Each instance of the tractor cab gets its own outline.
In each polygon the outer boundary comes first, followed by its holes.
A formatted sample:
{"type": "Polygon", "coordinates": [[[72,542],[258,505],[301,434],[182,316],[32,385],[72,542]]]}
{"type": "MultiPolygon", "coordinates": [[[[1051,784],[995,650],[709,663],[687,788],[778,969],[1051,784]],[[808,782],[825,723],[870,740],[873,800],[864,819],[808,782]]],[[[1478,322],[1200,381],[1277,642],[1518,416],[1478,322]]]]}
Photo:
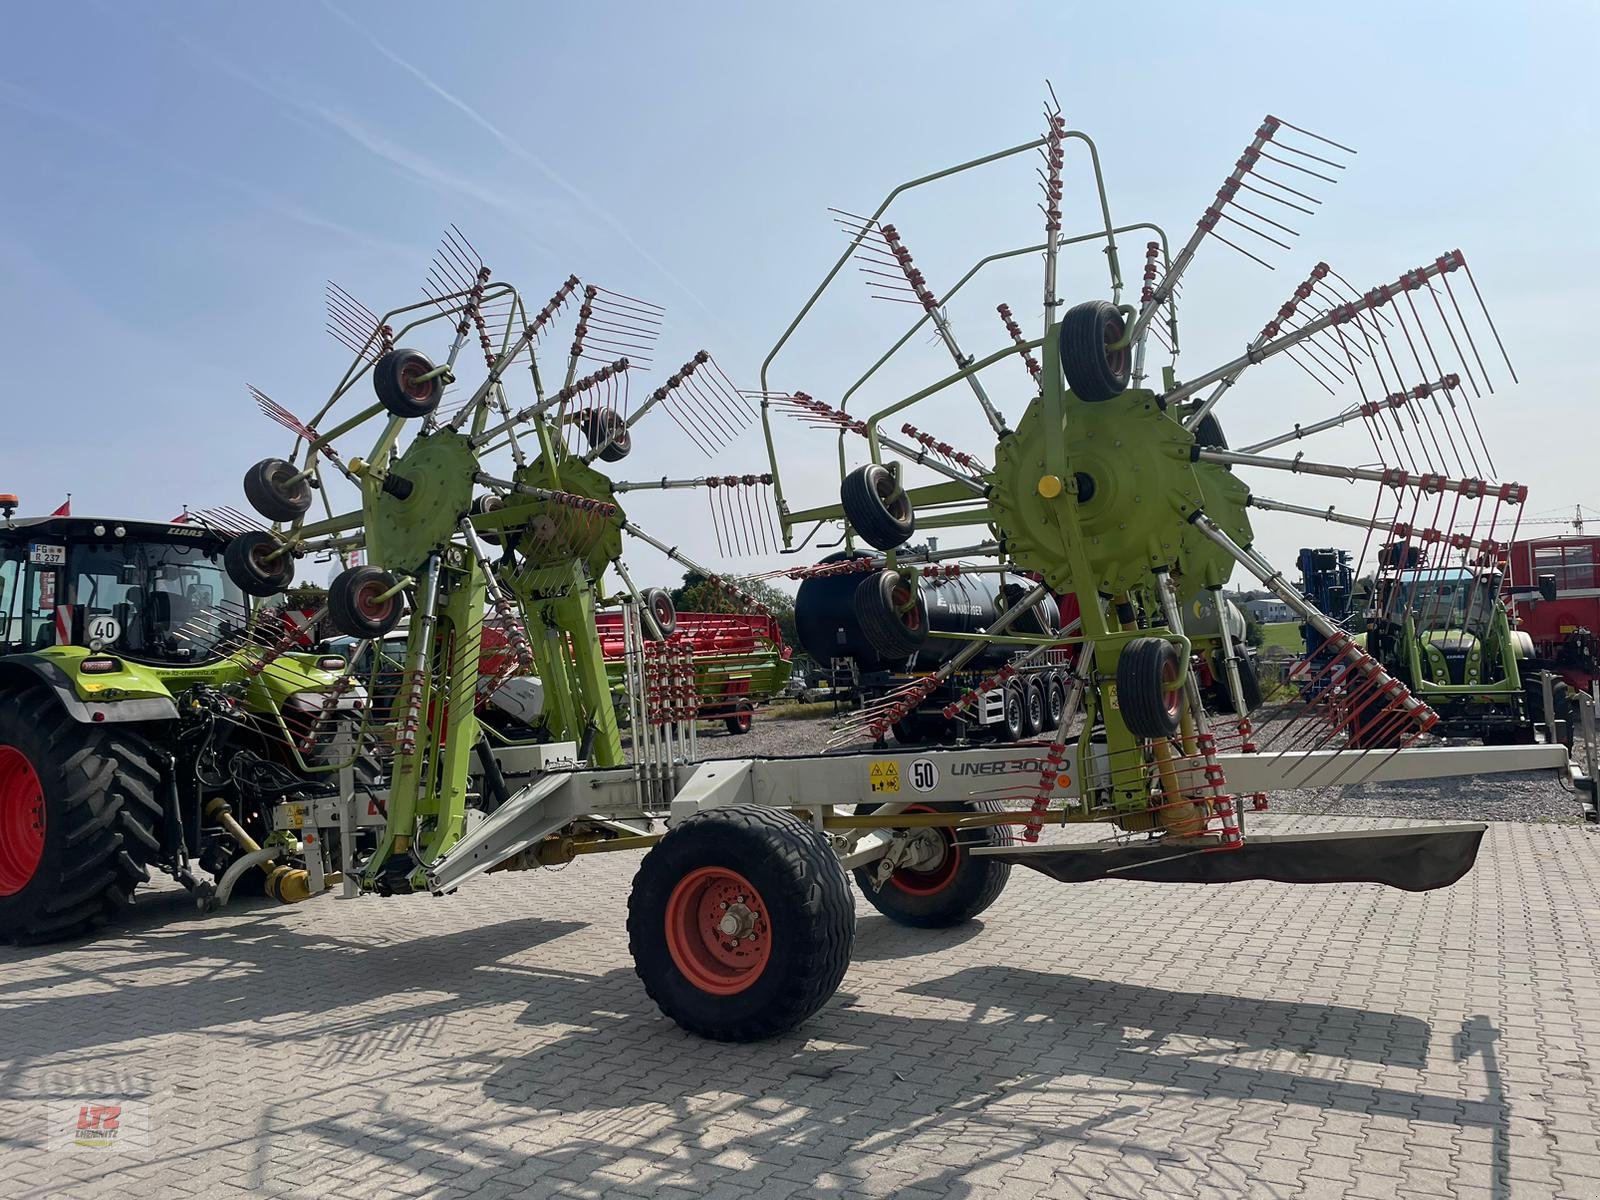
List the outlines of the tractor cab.
{"type": "Polygon", "coordinates": [[[0,521],[0,655],[37,652],[56,645],[73,645],[110,652],[133,661],[166,666],[196,665],[224,655],[235,643],[249,611],[243,595],[224,570],[222,554],[228,537],[199,525],[157,523],[100,518],[51,516],[0,521]]]}

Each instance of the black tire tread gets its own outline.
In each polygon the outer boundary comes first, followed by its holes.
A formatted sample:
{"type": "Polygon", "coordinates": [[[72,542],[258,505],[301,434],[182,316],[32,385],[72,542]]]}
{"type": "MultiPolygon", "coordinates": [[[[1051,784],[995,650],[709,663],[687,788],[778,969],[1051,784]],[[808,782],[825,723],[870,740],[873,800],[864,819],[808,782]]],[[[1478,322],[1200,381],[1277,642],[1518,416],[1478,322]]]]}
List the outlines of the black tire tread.
{"type": "MultiPolygon", "coordinates": [[[[852,872],[864,898],[879,912],[897,923],[916,928],[948,928],[973,919],[989,908],[999,897],[1010,878],[1013,864],[968,856],[968,867],[976,871],[981,881],[977,887],[958,890],[947,907],[931,912],[915,913],[887,902],[885,896],[895,897],[887,884],[881,891],[873,888],[874,864],[859,868],[852,872]]],[[[1007,846],[1015,843],[1015,835],[1009,826],[987,826],[965,832],[973,838],[963,845],[1007,846]]],[[[951,811],[978,813],[996,813],[1005,811],[1006,806],[998,801],[983,800],[947,806],[951,811]]],[[[868,814],[879,807],[876,803],[856,806],[857,815],[868,814]]]]}
{"type": "Polygon", "coordinates": [[[880,550],[893,550],[906,543],[916,531],[915,512],[911,512],[907,520],[901,521],[887,511],[871,480],[886,468],[868,463],[849,472],[841,483],[841,506],[852,528],[869,544],[880,550]]]}
{"type": "MultiPolygon", "coordinates": [[[[807,823],[785,810],[750,804],[707,809],[677,824],[649,851],[635,876],[629,898],[627,928],[636,971],[652,1001],[668,1016],[689,1032],[717,1041],[753,1042],[790,1031],[820,1009],[835,992],[848,967],[854,938],[855,908],[852,893],[830,845],[807,823]],[[741,852],[738,870],[747,875],[771,867],[786,875],[790,889],[799,895],[811,929],[790,931],[811,935],[791,942],[788,957],[793,986],[783,989],[767,1007],[737,1019],[719,1019],[709,1012],[710,1004],[683,1004],[666,978],[654,978],[645,951],[662,938],[658,930],[672,888],[683,873],[672,864],[696,841],[734,841],[741,852]]],[[[668,972],[677,974],[662,949],[668,972]]]]}
{"type": "Polygon", "coordinates": [[[897,573],[887,568],[868,575],[858,584],[852,599],[852,605],[863,635],[882,656],[888,659],[905,659],[916,653],[928,638],[926,614],[919,591],[917,602],[922,615],[917,631],[909,630],[895,612],[890,598],[897,573]]]}
{"type": "MultiPolygon", "coordinates": [[[[139,737],[120,729],[76,723],[59,705],[48,688],[26,688],[0,696],[0,740],[12,729],[28,730],[28,739],[44,745],[46,756],[60,754],[57,772],[68,786],[49,804],[46,829],[66,829],[54,857],[48,842],[41,872],[54,865],[54,879],[38,877],[15,896],[0,898],[0,936],[21,944],[60,940],[87,933],[121,914],[132,902],[136,888],[149,879],[144,853],[159,851],[161,764],[156,752],[139,737]]],[[[48,764],[35,764],[43,777],[49,770],[48,764]]]]}
{"type": "Polygon", "coordinates": [[[1118,658],[1116,670],[1118,702],[1124,723],[1135,736],[1149,738],[1170,736],[1177,732],[1179,725],[1166,707],[1159,686],[1152,688],[1152,681],[1159,685],[1162,665],[1168,655],[1176,656],[1177,651],[1171,642],[1159,637],[1139,637],[1126,642],[1118,658]]]}
{"type": "Polygon", "coordinates": [[[1063,373],[1073,394],[1085,402],[1099,402],[1111,399],[1125,391],[1129,383],[1129,374],[1114,372],[1107,360],[1104,328],[1108,309],[1116,316],[1116,308],[1107,301],[1087,301],[1071,307],[1064,316],[1060,326],[1059,343],[1063,373]]]}

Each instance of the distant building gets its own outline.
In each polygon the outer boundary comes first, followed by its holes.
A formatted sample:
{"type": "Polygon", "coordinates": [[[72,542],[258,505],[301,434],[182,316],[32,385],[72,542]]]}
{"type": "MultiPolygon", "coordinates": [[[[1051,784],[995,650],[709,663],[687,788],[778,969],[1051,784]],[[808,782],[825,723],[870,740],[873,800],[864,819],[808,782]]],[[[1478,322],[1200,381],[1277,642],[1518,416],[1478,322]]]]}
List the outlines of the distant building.
{"type": "Polygon", "coordinates": [[[1294,614],[1287,604],[1278,599],[1255,599],[1242,602],[1242,607],[1260,624],[1269,624],[1289,621],[1294,619],[1294,614]]]}

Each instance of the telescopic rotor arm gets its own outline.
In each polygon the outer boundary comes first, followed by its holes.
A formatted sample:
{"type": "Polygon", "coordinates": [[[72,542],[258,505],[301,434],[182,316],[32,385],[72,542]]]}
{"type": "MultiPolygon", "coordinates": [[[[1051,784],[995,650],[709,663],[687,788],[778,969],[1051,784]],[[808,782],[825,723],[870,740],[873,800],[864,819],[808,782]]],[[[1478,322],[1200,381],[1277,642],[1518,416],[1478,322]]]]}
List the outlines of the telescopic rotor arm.
{"type": "Polygon", "coordinates": [[[1441,256],[1433,263],[1407,273],[1394,283],[1380,286],[1366,293],[1360,300],[1334,306],[1321,316],[1288,333],[1264,343],[1254,344],[1241,356],[1167,393],[1162,399],[1169,406],[1179,403],[1213,384],[1225,379],[1233,381],[1248,367],[1303,343],[1328,328],[1355,320],[1365,311],[1374,311],[1391,303],[1405,293],[1423,288],[1429,280],[1459,269],[1464,265],[1464,259],[1458,249],[1441,256]]]}

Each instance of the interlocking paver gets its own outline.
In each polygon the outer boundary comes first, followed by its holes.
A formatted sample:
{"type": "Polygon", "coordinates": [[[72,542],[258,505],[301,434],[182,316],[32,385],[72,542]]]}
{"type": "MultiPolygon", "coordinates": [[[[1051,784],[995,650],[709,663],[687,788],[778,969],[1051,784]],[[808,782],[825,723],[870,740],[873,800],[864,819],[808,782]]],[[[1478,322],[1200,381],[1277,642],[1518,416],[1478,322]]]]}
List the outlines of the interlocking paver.
{"type": "MultiPolygon", "coordinates": [[[[684,1034],[654,1012],[630,968],[622,919],[632,858],[586,860],[560,873],[494,876],[450,899],[324,900],[293,909],[244,908],[200,919],[177,891],[152,891],[142,916],[94,942],[0,953],[0,1197],[36,1200],[106,1196],[494,1196],[767,1198],[829,1196],[986,1200],[1031,1197],[1531,1197],[1600,1195],[1600,853],[1600,840],[1583,827],[1494,826],[1476,870],[1453,889],[1416,896],[1364,886],[1186,888],[1127,882],[1065,887],[1021,871],[982,922],[948,932],[900,929],[862,908],[855,961],[836,999],[799,1033],[758,1046],[711,1045],[684,1034]],[[51,1135],[80,1105],[120,1099],[147,1109],[145,1140],[95,1154],[58,1151],[51,1135]]],[[[1291,818],[1302,827],[1350,827],[1358,822],[1291,818]]]]}

